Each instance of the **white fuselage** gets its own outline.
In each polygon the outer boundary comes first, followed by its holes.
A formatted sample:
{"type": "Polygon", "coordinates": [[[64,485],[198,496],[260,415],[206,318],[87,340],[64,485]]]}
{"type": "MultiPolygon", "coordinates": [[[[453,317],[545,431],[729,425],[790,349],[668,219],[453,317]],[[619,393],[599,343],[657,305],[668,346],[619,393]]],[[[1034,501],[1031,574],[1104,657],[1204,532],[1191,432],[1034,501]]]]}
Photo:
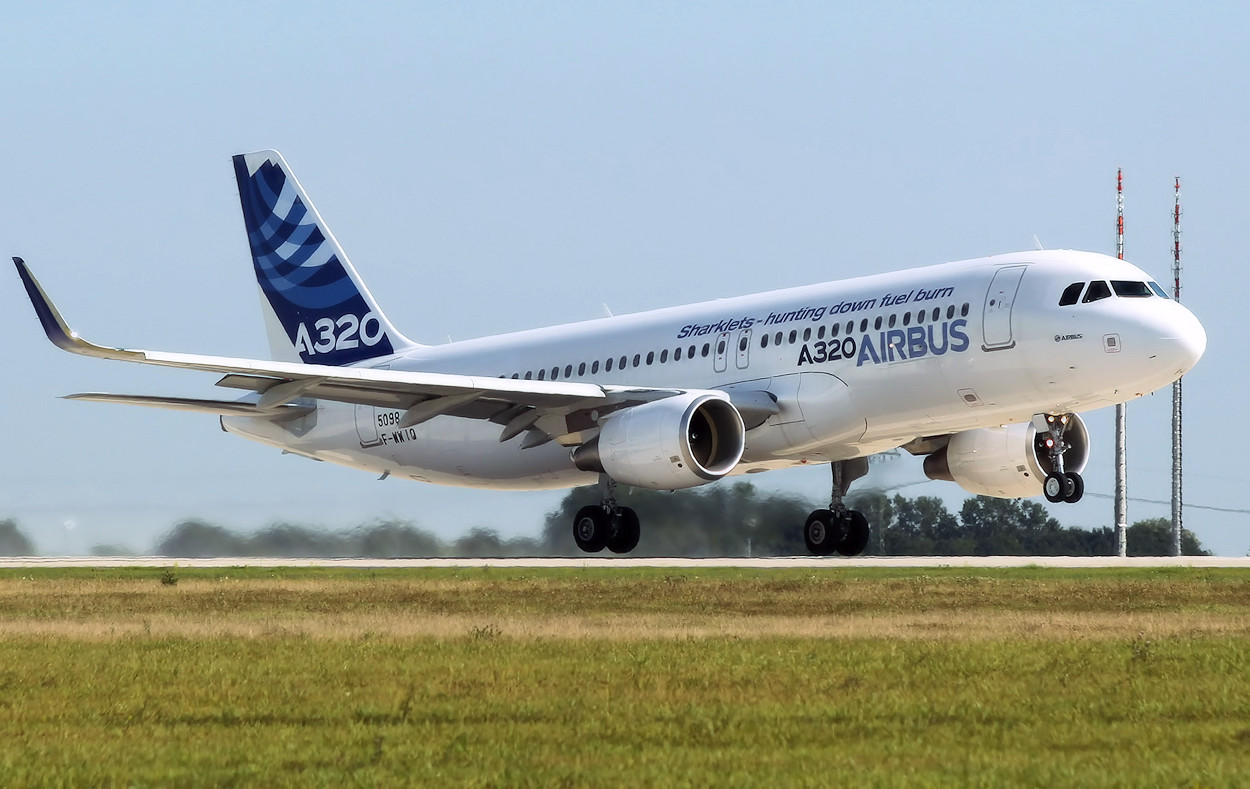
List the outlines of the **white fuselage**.
{"type": "MultiPolygon", "coordinates": [[[[1073,413],[1127,401],[1168,384],[1189,370],[1205,348],[1205,332],[1190,311],[1161,295],[1107,298],[1060,307],[1060,296],[1069,285],[1097,280],[1150,283],[1148,275],[1128,263],[1091,252],[1037,251],[941,265],[428,347],[368,363],[389,369],[662,388],[770,392],[780,409],[746,434],[746,450],[735,474],[864,456],[904,445],[915,439],[1030,420],[1037,413],[1073,413]]],[[[223,417],[226,430],[297,453],[354,467],[439,484],[508,489],[559,488],[595,482],[596,475],[575,469],[568,447],[553,442],[523,450],[521,436],[500,443],[501,426],[486,420],[441,416],[413,427],[399,428],[402,410],[321,401],[313,413],[287,424],[246,417],[223,417]]]]}

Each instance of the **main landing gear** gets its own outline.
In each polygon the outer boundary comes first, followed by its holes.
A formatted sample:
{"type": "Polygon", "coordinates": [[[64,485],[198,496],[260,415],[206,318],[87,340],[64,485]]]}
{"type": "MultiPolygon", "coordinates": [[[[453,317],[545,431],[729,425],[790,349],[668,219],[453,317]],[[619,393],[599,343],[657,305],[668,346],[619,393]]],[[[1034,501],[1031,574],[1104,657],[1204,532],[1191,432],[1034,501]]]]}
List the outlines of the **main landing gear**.
{"type": "Polygon", "coordinates": [[[603,500],[600,505],[589,505],[580,509],[574,518],[573,535],[579,550],[592,553],[602,551],[605,547],[617,554],[629,553],[636,547],[640,537],[640,522],[633,508],[619,506],[615,498],[615,482],[604,473],[600,477],[600,484],[603,500]]]}
{"type": "Polygon", "coordinates": [[[843,501],[843,497],[850,484],[867,473],[868,463],[866,458],[857,458],[846,461],[837,461],[831,464],[833,480],[830,509],[818,509],[810,514],[804,526],[804,539],[808,549],[813,555],[828,556],[836,552],[846,556],[860,555],[867,546],[870,532],[867,520],[861,512],[847,509],[843,501]]]}
{"type": "Polygon", "coordinates": [[[1043,491],[1047,500],[1053,503],[1076,503],[1083,497],[1084,487],[1083,477],[1078,472],[1066,472],[1064,468],[1064,454],[1070,447],[1064,438],[1071,416],[1067,414],[1056,415],[1046,414],[1034,416],[1034,426],[1038,433],[1038,441],[1042,443],[1049,458],[1051,469],[1043,481],[1043,491]]]}

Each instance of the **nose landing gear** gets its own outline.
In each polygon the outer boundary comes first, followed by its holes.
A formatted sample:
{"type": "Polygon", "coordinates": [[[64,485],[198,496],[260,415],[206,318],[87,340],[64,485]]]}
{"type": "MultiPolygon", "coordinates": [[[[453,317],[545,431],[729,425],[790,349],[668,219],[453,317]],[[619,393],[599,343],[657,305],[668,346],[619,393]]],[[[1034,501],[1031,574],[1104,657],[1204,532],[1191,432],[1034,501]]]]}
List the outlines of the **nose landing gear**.
{"type": "Polygon", "coordinates": [[[1049,458],[1051,469],[1043,481],[1043,492],[1048,501],[1055,503],[1063,502],[1076,503],[1083,497],[1084,487],[1083,477],[1078,472],[1067,472],[1064,468],[1064,455],[1070,448],[1064,437],[1071,419],[1069,414],[1040,414],[1034,417],[1034,426],[1049,458]]]}

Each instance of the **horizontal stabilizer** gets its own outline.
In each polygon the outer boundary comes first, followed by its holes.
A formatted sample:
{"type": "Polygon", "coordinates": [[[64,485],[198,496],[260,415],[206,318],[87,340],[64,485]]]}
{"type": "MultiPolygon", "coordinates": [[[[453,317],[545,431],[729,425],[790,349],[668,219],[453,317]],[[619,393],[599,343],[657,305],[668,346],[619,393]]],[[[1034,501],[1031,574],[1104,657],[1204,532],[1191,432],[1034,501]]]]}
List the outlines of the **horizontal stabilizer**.
{"type": "Polygon", "coordinates": [[[174,410],[223,415],[298,417],[315,409],[311,406],[283,405],[263,411],[255,404],[246,402],[193,398],[165,397],[141,395],[126,395],[102,393],[78,393],[64,396],[63,399],[136,405],[174,410]]]}

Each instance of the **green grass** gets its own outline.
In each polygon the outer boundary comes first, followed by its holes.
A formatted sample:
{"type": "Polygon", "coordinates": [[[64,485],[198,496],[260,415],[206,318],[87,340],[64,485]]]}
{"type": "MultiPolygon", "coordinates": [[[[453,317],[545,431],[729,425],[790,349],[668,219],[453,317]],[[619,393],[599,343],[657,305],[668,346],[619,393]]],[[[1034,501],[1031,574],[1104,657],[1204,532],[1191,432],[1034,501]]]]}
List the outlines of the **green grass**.
{"type": "Polygon", "coordinates": [[[923,570],[739,571],[571,570],[300,571],[174,569],[177,585],[162,583],[162,568],[97,571],[0,571],[0,781],[6,785],[719,785],[1144,785],[1239,786],[1250,773],[1250,574],[1233,570],[923,570]]]}

